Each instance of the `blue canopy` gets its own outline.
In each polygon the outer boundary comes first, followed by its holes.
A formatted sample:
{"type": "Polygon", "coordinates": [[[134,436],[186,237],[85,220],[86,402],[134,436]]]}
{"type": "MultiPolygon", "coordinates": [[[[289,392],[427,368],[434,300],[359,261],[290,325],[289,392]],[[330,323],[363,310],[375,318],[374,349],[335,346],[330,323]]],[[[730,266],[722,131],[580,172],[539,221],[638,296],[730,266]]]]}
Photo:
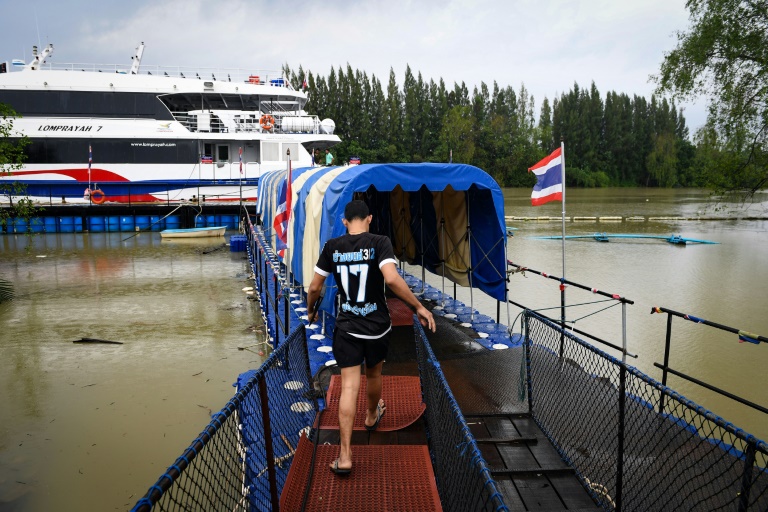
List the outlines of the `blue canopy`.
{"type": "MultiPolygon", "coordinates": [[[[295,199],[292,209],[293,240],[288,263],[295,280],[305,286],[309,285],[320,250],[327,240],[345,233],[342,221],[344,206],[355,197],[368,203],[374,218],[370,231],[389,236],[399,259],[423,266],[429,271],[465,285],[477,287],[498,300],[506,300],[506,236],[502,192],[498,184],[485,172],[477,167],[461,164],[424,163],[420,164],[369,164],[340,167],[324,167],[304,169],[301,175],[293,174],[293,190],[295,199]]],[[[330,309],[332,293],[326,293],[323,309],[330,309]]]]}

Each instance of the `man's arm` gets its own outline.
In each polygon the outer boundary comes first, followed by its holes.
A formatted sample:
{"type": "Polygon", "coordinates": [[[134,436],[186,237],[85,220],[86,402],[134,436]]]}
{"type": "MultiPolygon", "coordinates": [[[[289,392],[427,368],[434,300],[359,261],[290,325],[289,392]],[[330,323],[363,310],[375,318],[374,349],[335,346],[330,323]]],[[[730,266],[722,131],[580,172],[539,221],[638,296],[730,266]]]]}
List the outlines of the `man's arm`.
{"type": "Polygon", "coordinates": [[[320,297],[323,285],[327,277],[315,272],[309,287],[307,297],[307,311],[308,321],[311,323],[315,321],[318,312],[315,309],[315,304],[320,297]]]}
{"type": "Polygon", "coordinates": [[[386,285],[402,300],[414,309],[422,325],[430,329],[432,332],[436,332],[436,325],[432,313],[423,306],[412,292],[398,272],[394,263],[388,262],[383,265],[381,269],[386,285]]]}

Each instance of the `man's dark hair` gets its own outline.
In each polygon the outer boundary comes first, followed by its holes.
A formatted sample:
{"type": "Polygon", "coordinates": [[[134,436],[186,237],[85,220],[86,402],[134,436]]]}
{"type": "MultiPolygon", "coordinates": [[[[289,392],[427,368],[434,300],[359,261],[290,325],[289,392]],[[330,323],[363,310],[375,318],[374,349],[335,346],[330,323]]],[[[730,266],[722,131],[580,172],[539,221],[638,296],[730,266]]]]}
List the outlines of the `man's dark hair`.
{"type": "Polygon", "coordinates": [[[353,200],[348,203],[345,208],[344,213],[344,217],[347,221],[351,221],[357,219],[363,220],[369,216],[369,209],[367,205],[364,201],[360,200],[353,200]]]}

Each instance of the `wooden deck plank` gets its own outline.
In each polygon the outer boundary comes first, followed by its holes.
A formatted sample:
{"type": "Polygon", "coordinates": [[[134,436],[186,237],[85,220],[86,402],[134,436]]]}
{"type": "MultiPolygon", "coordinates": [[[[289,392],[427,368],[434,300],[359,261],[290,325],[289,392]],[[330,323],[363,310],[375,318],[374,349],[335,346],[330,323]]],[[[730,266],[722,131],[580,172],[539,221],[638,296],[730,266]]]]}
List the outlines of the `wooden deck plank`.
{"type": "Polygon", "coordinates": [[[371,432],[370,431],[368,445],[393,445],[398,444],[398,439],[397,432],[395,431],[382,432],[378,431],[371,432]]]}
{"type": "Polygon", "coordinates": [[[478,445],[478,447],[482,456],[488,465],[488,466],[492,468],[497,467],[499,468],[504,466],[504,461],[498,451],[495,445],[489,444],[481,444],[483,445],[478,445]]]}
{"type": "Polygon", "coordinates": [[[504,501],[510,511],[526,510],[525,505],[520,496],[513,482],[510,478],[503,476],[504,477],[494,478],[497,484],[497,487],[504,497],[504,501]]]}
{"type": "Polygon", "coordinates": [[[597,506],[587,491],[576,477],[563,474],[554,474],[549,476],[550,481],[555,488],[568,509],[588,509],[591,507],[597,510],[597,506]]]}
{"type": "Polygon", "coordinates": [[[512,421],[506,417],[484,417],[483,419],[489,432],[491,438],[510,438],[519,437],[520,435],[512,421]]]}
{"type": "Polygon", "coordinates": [[[531,452],[529,446],[525,445],[505,444],[500,444],[495,446],[504,462],[505,467],[509,469],[538,467],[538,462],[531,452]]]}
{"type": "MultiPolygon", "coordinates": [[[[569,466],[564,462],[559,454],[548,440],[547,441],[529,445],[530,451],[540,466],[553,468],[561,467],[565,468],[569,466]]],[[[543,438],[541,439],[546,440],[542,432],[532,418],[517,417],[512,420],[521,435],[537,435],[543,438]]]]}
{"type": "Polygon", "coordinates": [[[525,505],[527,511],[544,511],[565,510],[565,506],[547,478],[544,476],[531,475],[527,476],[516,477],[512,479],[518,492],[525,505]]]}

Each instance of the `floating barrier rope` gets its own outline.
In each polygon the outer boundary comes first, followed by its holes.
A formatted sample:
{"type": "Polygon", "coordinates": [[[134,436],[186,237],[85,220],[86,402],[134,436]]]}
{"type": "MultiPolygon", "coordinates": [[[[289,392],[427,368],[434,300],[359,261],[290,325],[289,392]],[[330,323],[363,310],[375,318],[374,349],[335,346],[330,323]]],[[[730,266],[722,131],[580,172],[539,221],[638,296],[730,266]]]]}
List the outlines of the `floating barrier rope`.
{"type": "MultiPolygon", "coordinates": [[[[601,233],[595,233],[591,235],[570,235],[563,237],[566,239],[593,239],[602,242],[609,242],[611,238],[618,239],[652,239],[663,240],[669,243],[677,245],[685,245],[689,243],[694,244],[719,244],[719,242],[683,237],[680,235],[668,235],[670,236],[656,235],[628,234],[610,234],[603,232],[601,233]]],[[[527,238],[534,239],[555,239],[562,240],[563,236],[535,236],[527,238]]]]}

